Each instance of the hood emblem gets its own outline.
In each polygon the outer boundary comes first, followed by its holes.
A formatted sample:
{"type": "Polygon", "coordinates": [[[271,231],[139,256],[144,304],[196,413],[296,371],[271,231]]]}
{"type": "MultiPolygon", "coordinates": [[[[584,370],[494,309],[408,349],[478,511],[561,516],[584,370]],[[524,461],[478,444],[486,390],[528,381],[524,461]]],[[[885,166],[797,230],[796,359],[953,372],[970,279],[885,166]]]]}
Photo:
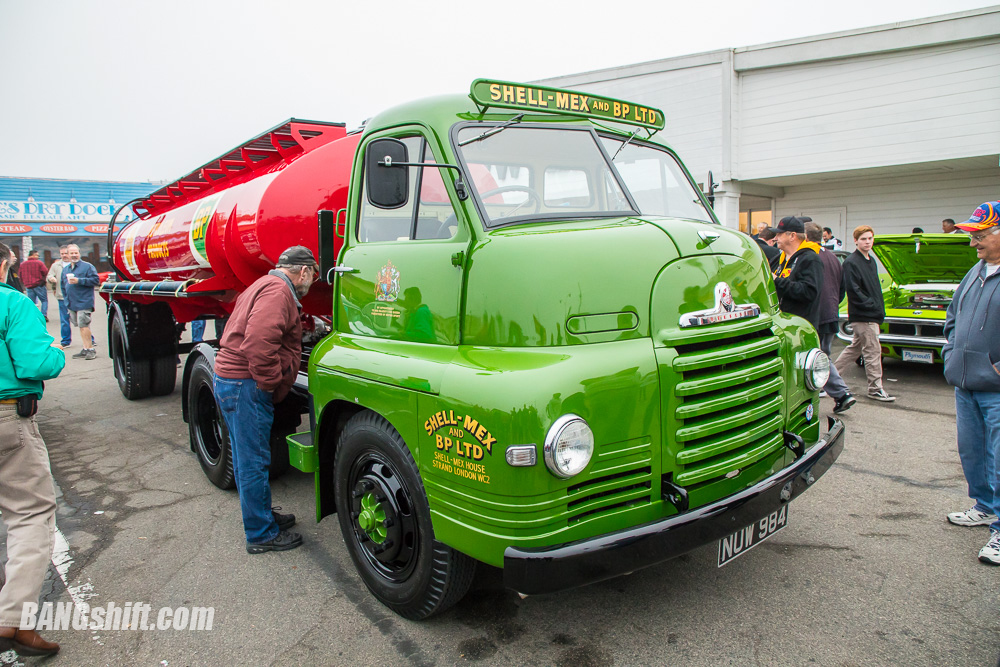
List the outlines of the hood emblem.
{"type": "Polygon", "coordinates": [[[678,326],[685,327],[700,326],[739,319],[758,317],[761,309],[755,304],[746,304],[738,305],[734,302],[729,285],[723,281],[715,285],[715,308],[682,314],[678,326]]]}
{"type": "Polygon", "coordinates": [[[722,234],[712,231],[702,230],[698,232],[698,236],[707,244],[711,244],[720,238],[722,234]]]}

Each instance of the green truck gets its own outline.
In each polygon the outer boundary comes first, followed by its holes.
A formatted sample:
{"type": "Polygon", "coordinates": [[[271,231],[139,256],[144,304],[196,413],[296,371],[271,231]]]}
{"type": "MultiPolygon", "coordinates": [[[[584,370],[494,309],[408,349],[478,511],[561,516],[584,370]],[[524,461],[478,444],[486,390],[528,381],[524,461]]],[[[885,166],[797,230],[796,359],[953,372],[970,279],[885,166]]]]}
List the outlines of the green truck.
{"type": "MultiPolygon", "coordinates": [[[[788,504],[827,471],[843,449],[844,425],[831,418],[821,434],[818,394],[830,371],[815,331],[805,320],[780,313],[768,265],[753,239],[722,226],[675,152],[657,137],[665,124],[661,110],[580,92],[500,81],[476,80],[468,95],[445,96],[399,106],[374,117],[362,129],[319,145],[325,127],[288,125],[261,136],[197,173],[213,178],[190,204],[192,261],[179,240],[176,262],[183,268],[203,257],[201,282],[142,287],[144,233],[123,230],[121,256],[137,268],[114,286],[122,362],[115,365],[124,391],[145,388],[127,368],[142,368],[141,315],[159,299],[170,304],[176,321],[222,315],[238,289],[212,267],[234,261],[234,247],[261,248],[260,272],[291,239],[266,245],[261,221],[285,204],[312,210],[313,222],[289,215],[279,218],[276,229],[312,231],[294,240],[317,248],[324,284],[308,296],[326,299],[329,317],[312,318],[307,367],[297,390],[279,410],[274,435],[287,438],[287,462],[315,477],[317,519],[336,513],[348,552],[371,593],[399,615],[418,620],[448,608],[466,594],[480,562],[503,569],[505,586],[526,595],[548,593],[621,575],[715,543],[720,567],[788,525],[788,504]],[[249,194],[255,181],[225,170],[273,161],[266,170],[272,190],[287,173],[285,189],[251,214],[227,203],[224,178],[249,194]],[[316,210],[315,194],[343,188],[345,204],[316,210]],[[320,154],[338,152],[343,171],[317,169],[320,154]],[[251,151],[273,146],[281,153],[255,162],[251,151]],[[169,299],[186,295],[190,299],[184,312],[169,299]],[[308,430],[293,428],[307,414],[308,430]]],[[[211,385],[212,344],[158,348],[157,356],[191,350],[184,371],[184,404],[194,451],[216,485],[232,485],[227,435],[214,409],[211,385]]],[[[175,188],[180,203],[186,184],[201,182],[195,172],[175,188]]],[[[171,207],[169,187],[150,207],[171,207]]],[[[154,246],[167,263],[175,245],[154,246]]],[[[187,230],[163,218],[160,230],[187,230]]],[[[253,271],[233,269],[246,285],[253,271]]],[[[153,234],[155,214],[141,216],[153,234]]]]}

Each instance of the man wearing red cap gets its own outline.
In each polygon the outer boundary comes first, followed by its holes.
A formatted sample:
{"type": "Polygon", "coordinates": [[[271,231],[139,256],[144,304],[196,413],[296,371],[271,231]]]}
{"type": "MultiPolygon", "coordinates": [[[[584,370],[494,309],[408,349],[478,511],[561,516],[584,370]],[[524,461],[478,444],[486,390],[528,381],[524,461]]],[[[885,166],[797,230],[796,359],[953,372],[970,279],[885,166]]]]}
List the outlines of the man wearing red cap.
{"type": "Polygon", "coordinates": [[[969,510],[948,514],[949,523],[962,526],[990,525],[990,540],[979,552],[979,560],[987,564],[1000,565],[1000,407],[1000,315],[1000,201],[981,204],[969,219],[955,226],[970,234],[970,245],[975,248],[980,261],[969,270],[956,290],[948,310],[944,331],[947,342],[943,349],[945,379],[955,387],[958,449],[970,496],[976,502],[969,510]]]}

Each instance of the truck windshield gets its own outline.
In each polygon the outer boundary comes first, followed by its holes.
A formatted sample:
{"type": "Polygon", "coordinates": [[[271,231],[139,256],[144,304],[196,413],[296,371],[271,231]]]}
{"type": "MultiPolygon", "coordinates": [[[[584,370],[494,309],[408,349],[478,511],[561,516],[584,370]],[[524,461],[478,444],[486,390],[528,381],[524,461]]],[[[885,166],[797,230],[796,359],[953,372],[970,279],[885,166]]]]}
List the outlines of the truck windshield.
{"type": "Polygon", "coordinates": [[[552,220],[586,217],[613,217],[636,214],[611,170],[592,133],[586,130],[509,126],[502,131],[483,137],[483,126],[461,128],[457,136],[459,150],[489,226],[542,218],[552,220]],[[462,146],[463,141],[480,138],[462,146]]]}
{"type": "Polygon", "coordinates": [[[468,179],[477,196],[488,227],[527,221],[572,219],[584,217],[615,217],[635,214],[677,217],[713,223],[711,215],[702,205],[697,192],[674,157],[666,150],[633,141],[622,147],[625,138],[601,136],[607,156],[613,156],[620,180],[611,169],[592,132],[581,128],[544,128],[520,125],[504,127],[502,131],[484,135],[483,125],[462,128],[457,135],[458,150],[467,168],[468,179]]]}
{"type": "Polygon", "coordinates": [[[714,222],[711,216],[675,158],[664,149],[631,141],[625,145],[627,138],[602,136],[601,140],[608,154],[614,156],[613,162],[642,214],[683,218],[709,222],[714,222]]]}

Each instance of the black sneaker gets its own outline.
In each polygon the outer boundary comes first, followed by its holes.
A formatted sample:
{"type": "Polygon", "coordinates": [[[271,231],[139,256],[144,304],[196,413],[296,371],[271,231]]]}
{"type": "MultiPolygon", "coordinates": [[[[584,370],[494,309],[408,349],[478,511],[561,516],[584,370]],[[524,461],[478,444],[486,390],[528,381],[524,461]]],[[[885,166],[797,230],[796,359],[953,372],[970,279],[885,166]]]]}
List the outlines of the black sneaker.
{"type": "Polygon", "coordinates": [[[279,506],[276,507],[272,507],[272,513],[274,520],[278,526],[280,531],[285,531],[294,526],[296,522],[296,518],[294,514],[283,514],[277,511],[282,508],[279,506]]]}
{"type": "Polygon", "coordinates": [[[86,358],[87,354],[87,349],[85,348],[83,349],[82,349],[77,353],[71,356],[71,358],[80,359],[82,359],[86,358]]]}
{"type": "Polygon", "coordinates": [[[840,414],[845,412],[853,406],[856,402],[855,397],[849,393],[845,393],[842,397],[835,399],[835,405],[833,409],[833,413],[840,414]]]}
{"type": "Polygon", "coordinates": [[[885,388],[881,388],[876,391],[868,393],[868,398],[879,401],[884,402],[892,402],[896,400],[896,397],[891,396],[883,389],[885,388]]]}
{"type": "Polygon", "coordinates": [[[301,535],[297,533],[284,531],[280,531],[278,535],[273,539],[269,541],[255,544],[249,543],[246,544],[246,551],[250,554],[258,554],[270,551],[285,551],[294,549],[302,545],[303,541],[301,535]]]}

